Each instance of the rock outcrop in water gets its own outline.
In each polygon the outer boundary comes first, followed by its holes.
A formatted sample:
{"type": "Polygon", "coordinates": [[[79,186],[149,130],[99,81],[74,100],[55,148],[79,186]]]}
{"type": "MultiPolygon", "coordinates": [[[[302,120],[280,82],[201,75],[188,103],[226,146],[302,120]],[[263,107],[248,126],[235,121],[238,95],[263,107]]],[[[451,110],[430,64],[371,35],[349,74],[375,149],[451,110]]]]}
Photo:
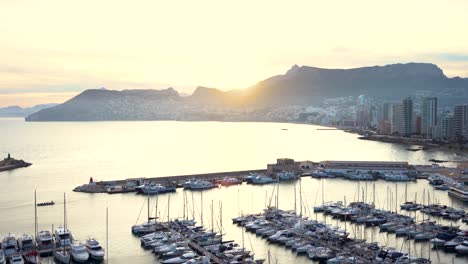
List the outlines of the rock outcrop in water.
{"type": "Polygon", "coordinates": [[[17,160],[13,158],[10,157],[10,154],[8,154],[8,157],[1,161],[0,162],[0,172],[3,171],[11,170],[24,167],[27,167],[33,164],[26,162],[22,160],[17,160]]]}
{"type": "MultiPolygon", "coordinates": [[[[26,117],[26,121],[84,121],[107,120],[223,120],[227,113],[232,113],[240,109],[257,109],[298,105],[311,105],[321,102],[326,98],[346,96],[357,96],[361,94],[390,99],[400,99],[414,92],[423,90],[435,93],[440,99],[458,101],[468,100],[468,78],[447,78],[440,68],[435,65],[426,63],[408,63],[350,69],[326,69],[304,66],[300,67],[295,65],[283,75],[274,76],[244,90],[223,91],[214,88],[198,87],[191,96],[181,96],[174,89],[170,88],[163,90],[131,90],[117,91],[102,89],[87,90],[63,104],[39,111],[26,117]]],[[[246,115],[237,117],[237,120],[256,119],[246,115]]],[[[236,116],[229,118],[236,120],[236,116]]]]}

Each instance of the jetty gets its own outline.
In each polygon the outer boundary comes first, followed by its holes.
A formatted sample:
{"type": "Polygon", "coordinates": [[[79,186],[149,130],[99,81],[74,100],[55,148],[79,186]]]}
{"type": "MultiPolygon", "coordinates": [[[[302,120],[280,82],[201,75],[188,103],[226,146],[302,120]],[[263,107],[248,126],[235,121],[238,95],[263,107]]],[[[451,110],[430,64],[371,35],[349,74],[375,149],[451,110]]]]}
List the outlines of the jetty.
{"type": "Polygon", "coordinates": [[[181,186],[181,184],[191,179],[198,179],[213,182],[226,177],[235,178],[243,181],[248,175],[253,173],[262,174],[268,173],[266,169],[258,169],[254,170],[234,171],[207,173],[199,174],[179,175],[144,178],[146,177],[138,178],[132,178],[121,180],[100,181],[94,182],[91,178],[89,183],[79,186],[74,189],[75,192],[96,193],[114,193],[137,192],[136,187],[141,184],[146,183],[169,185],[181,186]]]}

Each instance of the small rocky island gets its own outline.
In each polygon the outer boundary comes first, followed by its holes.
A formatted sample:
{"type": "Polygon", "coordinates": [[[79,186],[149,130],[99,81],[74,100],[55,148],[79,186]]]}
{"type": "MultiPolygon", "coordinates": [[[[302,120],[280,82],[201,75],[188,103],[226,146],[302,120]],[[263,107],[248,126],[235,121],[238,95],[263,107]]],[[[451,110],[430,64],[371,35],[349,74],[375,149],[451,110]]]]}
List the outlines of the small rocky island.
{"type": "Polygon", "coordinates": [[[0,161],[0,172],[2,171],[6,171],[24,167],[27,167],[33,164],[26,162],[22,160],[17,160],[13,158],[12,158],[10,154],[8,154],[8,155],[5,159],[0,161]]]}

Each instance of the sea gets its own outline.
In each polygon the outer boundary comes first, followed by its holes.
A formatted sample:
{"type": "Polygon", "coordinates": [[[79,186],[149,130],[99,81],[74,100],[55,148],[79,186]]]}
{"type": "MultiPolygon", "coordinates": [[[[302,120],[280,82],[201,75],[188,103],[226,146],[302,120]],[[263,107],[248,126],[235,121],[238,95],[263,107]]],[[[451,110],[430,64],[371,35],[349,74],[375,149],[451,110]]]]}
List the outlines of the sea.
{"type": "MultiPolygon", "coordinates": [[[[9,152],[15,158],[31,162],[33,166],[0,173],[0,237],[12,232],[17,235],[25,233],[34,234],[34,192],[37,191],[37,202],[55,201],[55,206],[38,207],[38,225],[40,230],[52,230],[66,221],[75,239],[84,241],[91,236],[99,240],[108,251],[108,263],[160,263],[157,257],[140,247],[139,239],[131,234],[131,226],[147,219],[147,197],[132,193],[120,194],[89,194],[72,192],[75,187],[88,182],[91,177],[95,180],[115,180],[139,177],[151,177],[257,169],[264,169],[268,163],[275,163],[277,158],[291,158],[299,161],[350,160],[387,161],[407,161],[412,164],[431,164],[430,159],[454,161],[468,159],[468,154],[436,150],[414,152],[406,150],[407,146],[358,139],[358,135],[338,130],[322,130],[320,126],[304,124],[239,122],[120,121],[98,122],[28,122],[17,118],[1,118],[0,123],[0,156],[6,157],[9,152]],[[66,198],[66,220],[64,216],[64,194],[66,198]],[[108,240],[106,240],[106,226],[108,230],[108,240]]],[[[374,197],[377,207],[389,209],[404,201],[403,192],[407,188],[407,199],[422,201],[424,193],[439,202],[468,210],[467,206],[447,196],[447,192],[433,190],[426,180],[407,183],[391,183],[383,181],[360,183],[339,179],[319,180],[304,176],[301,180],[303,214],[308,217],[346,228],[352,237],[362,238],[407,251],[412,255],[430,258],[433,263],[468,263],[468,258],[433,249],[429,243],[413,243],[386,233],[380,233],[377,228],[361,228],[313,213],[312,207],[322,203],[322,193],[326,201],[346,200],[355,202],[363,189],[368,202],[374,197]],[[390,205],[390,192],[394,198],[390,205]]],[[[271,244],[252,233],[242,234],[241,228],[232,224],[232,218],[242,214],[259,213],[270,203],[274,193],[274,185],[254,186],[244,184],[238,186],[222,187],[209,190],[202,192],[185,191],[188,201],[189,214],[208,229],[221,230],[226,240],[234,240],[254,253],[257,258],[266,258],[270,251],[272,263],[312,263],[306,256],[299,256],[287,249],[271,244]]],[[[150,197],[150,213],[166,220],[184,216],[184,190],[180,189],[175,193],[150,197]]],[[[298,209],[298,182],[280,183],[278,199],[280,209],[298,209]]],[[[435,218],[431,220],[468,229],[460,222],[450,222],[435,218]]],[[[418,221],[426,220],[427,216],[416,214],[418,221]]],[[[53,258],[47,258],[42,263],[54,263],[53,258]]],[[[446,163],[451,167],[456,163],[446,163]]]]}

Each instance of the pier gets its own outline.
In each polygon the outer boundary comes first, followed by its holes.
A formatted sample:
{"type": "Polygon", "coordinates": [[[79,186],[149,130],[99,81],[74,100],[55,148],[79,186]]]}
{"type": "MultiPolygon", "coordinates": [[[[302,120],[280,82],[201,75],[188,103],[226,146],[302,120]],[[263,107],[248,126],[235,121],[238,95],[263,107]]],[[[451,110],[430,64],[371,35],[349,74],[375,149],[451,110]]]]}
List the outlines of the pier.
{"type": "Polygon", "coordinates": [[[178,175],[157,177],[145,178],[133,178],[121,180],[116,180],[92,182],[75,188],[74,191],[78,192],[93,193],[107,193],[108,191],[107,187],[112,186],[118,186],[122,188],[111,193],[117,193],[132,192],[137,191],[133,188],[141,182],[149,182],[157,184],[168,184],[177,186],[190,179],[200,179],[212,182],[226,177],[230,177],[242,180],[251,173],[266,174],[268,170],[264,169],[258,169],[256,170],[232,171],[224,172],[206,173],[200,174],[178,175]]]}

